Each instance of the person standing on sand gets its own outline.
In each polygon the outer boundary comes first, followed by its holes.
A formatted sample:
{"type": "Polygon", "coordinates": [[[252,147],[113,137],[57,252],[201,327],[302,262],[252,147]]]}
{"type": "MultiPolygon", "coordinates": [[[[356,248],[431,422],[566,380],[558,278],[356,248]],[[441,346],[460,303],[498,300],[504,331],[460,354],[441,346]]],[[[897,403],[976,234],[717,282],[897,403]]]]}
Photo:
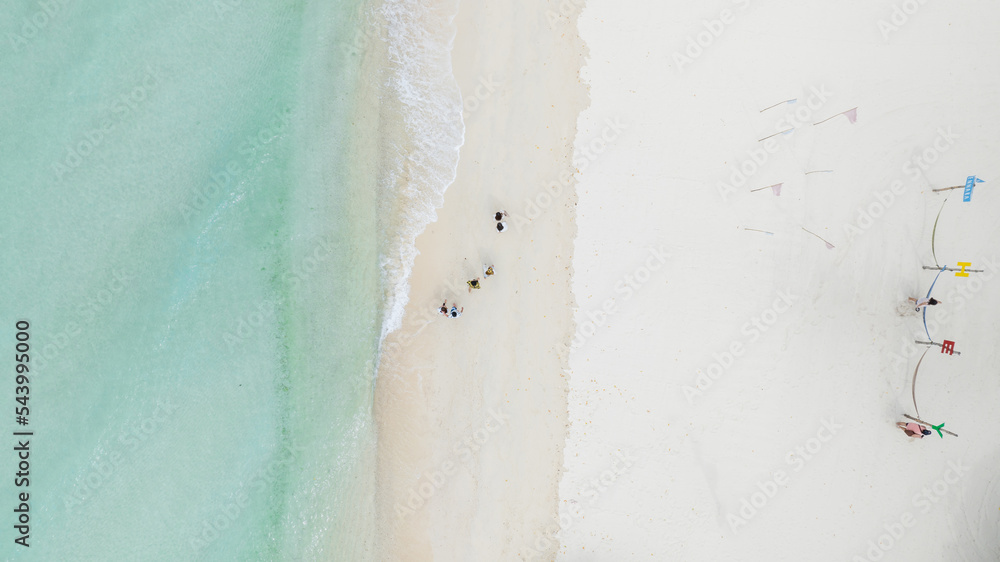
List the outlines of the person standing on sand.
{"type": "Polygon", "coordinates": [[[463,310],[464,312],[464,306],[460,311],[454,304],[451,308],[448,316],[451,318],[456,318],[462,315],[463,310]]]}
{"type": "Polygon", "coordinates": [[[933,435],[930,430],[923,426],[913,422],[906,423],[902,422],[898,422],[896,425],[909,437],[922,438],[928,435],[933,435]]]}
{"type": "Polygon", "coordinates": [[[439,313],[442,315],[447,316],[448,312],[447,301],[446,302],[445,300],[439,309],[439,313]]]}
{"type": "Polygon", "coordinates": [[[505,210],[501,210],[496,212],[494,216],[494,220],[497,221],[497,229],[500,233],[504,232],[507,228],[507,223],[503,221],[503,218],[508,216],[505,210]]]}
{"type": "Polygon", "coordinates": [[[480,289],[481,287],[480,283],[479,282],[479,277],[474,279],[466,282],[469,286],[469,292],[470,294],[473,289],[480,289]]]}
{"type": "Polygon", "coordinates": [[[492,264],[488,266],[487,267],[484,263],[483,267],[484,269],[484,276],[486,277],[490,277],[494,275],[495,273],[493,267],[494,267],[492,264]]]}

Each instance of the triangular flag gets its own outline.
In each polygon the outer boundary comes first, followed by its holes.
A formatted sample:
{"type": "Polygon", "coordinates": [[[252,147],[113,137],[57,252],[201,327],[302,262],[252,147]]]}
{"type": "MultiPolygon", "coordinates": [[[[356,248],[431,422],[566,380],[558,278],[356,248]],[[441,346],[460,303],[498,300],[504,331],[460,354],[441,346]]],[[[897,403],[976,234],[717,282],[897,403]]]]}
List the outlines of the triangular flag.
{"type": "Polygon", "coordinates": [[[778,183],[771,186],[774,196],[780,196],[781,189],[782,183],[778,183]]]}
{"type": "Polygon", "coordinates": [[[855,123],[857,118],[857,107],[855,107],[822,120],[817,122],[813,123],[813,125],[817,125],[823,123],[832,119],[840,115],[845,115],[848,119],[851,124],[855,123]]]}

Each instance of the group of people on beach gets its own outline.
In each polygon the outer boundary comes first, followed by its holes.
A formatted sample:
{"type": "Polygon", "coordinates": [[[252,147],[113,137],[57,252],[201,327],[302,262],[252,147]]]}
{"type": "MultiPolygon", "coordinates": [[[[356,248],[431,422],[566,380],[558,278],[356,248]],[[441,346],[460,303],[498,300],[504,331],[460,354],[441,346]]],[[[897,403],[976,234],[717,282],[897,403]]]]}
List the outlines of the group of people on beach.
{"type": "MultiPolygon", "coordinates": [[[[447,300],[445,300],[439,308],[439,313],[445,317],[454,319],[460,317],[464,311],[464,307],[458,308],[458,304],[454,303],[449,309],[447,300]]],[[[503,219],[508,216],[505,210],[501,210],[494,213],[494,218],[497,222],[496,228],[498,232],[503,233],[508,229],[507,224],[503,219]]],[[[482,286],[480,282],[480,278],[478,277],[466,282],[469,288],[469,294],[474,289],[480,289],[482,286]]],[[[487,278],[491,277],[495,274],[494,265],[489,265],[483,264],[483,277],[487,278]]]]}

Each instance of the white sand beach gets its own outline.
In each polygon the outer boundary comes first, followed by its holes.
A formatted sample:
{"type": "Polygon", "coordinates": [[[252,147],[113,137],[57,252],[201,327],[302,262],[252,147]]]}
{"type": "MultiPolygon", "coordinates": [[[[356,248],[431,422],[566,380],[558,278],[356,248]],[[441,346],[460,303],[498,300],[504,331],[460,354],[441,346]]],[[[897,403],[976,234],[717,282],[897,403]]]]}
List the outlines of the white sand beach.
{"type": "Polygon", "coordinates": [[[991,68],[1000,46],[987,27],[998,15],[997,4],[924,2],[594,2],[582,12],[579,30],[591,53],[585,72],[592,104],[581,116],[578,148],[607,118],[623,120],[629,130],[580,175],[574,279],[578,326],[592,335],[571,355],[570,435],[559,509],[565,514],[559,560],[1000,560],[1000,490],[997,485],[997,371],[998,249],[996,173],[998,74],[991,68]],[[905,298],[925,295],[935,276],[930,233],[944,198],[935,251],[941,265],[966,261],[987,272],[964,278],[943,274],[933,292],[943,303],[927,314],[933,341],[954,340],[961,356],[930,349],[921,366],[915,395],[922,419],[948,427],[961,437],[907,439],[894,423],[914,414],[910,382],[926,336],[919,316],[905,298]],[[935,194],[931,189],[964,184],[970,174],[985,179],[966,203],[960,189],[935,194]],[[642,273],[651,250],[662,246],[671,254],[664,269],[642,273]],[[596,313],[610,297],[619,311],[602,318],[596,313]],[[811,125],[857,106],[856,124],[844,116],[811,125]],[[792,127],[765,144],[757,140],[792,127]],[[831,250],[804,227],[835,245],[831,250]]]}
{"type": "Polygon", "coordinates": [[[1000,8],[986,3],[723,1],[713,3],[576,1],[461,3],[452,57],[465,105],[466,136],[457,175],[436,221],[421,235],[404,326],[388,339],[378,385],[380,558],[386,560],[1000,560],[997,421],[997,324],[1000,233],[995,226],[997,167],[997,38],[989,32],[1000,8]],[[909,440],[894,424],[913,414],[912,373],[928,338],[953,341],[961,355],[942,354],[936,346],[924,357],[915,393],[920,417],[960,435],[909,440]],[[935,276],[935,258],[942,266],[968,262],[985,273],[939,276],[927,332],[906,298],[924,296],[935,276]],[[971,174],[986,180],[965,203],[960,189],[935,194],[932,189],[963,184],[971,174]],[[482,264],[494,264],[498,273],[470,295],[464,281],[482,276],[482,264]],[[434,314],[444,299],[465,309],[454,321],[434,314]],[[491,214],[505,208],[511,230],[498,234],[491,214]],[[931,228],[945,198],[932,254],[931,228]]]}
{"type": "MultiPolygon", "coordinates": [[[[384,533],[380,560],[518,560],[526,553],[534,537],[556,521],[558,489],[567,424],[567,379],[568,343],[573,333],[570,285],[575,200],[571,184],[558,188],[545,208],[526,217],[525,202],[554,182],[571,181],[571,156],[577,116],[586,105],[586,90],[578,77],[584,54],[570,21],[552,28],[539,5],[519,1],[501,4],[462,3],[455,23],[454,70],[465,101],[466,134],[457,179],[448,190],[437,220],[418,239],[410,299],[403,328],[389,337],[380,367],[376,403],[379,425],[379,505],[384,533]],[[435,310],[446,300],[465,309],[458,319],[443,318],[435,310]],[[509,231],[498,233],[493,214],[506,209],[509,231]],[[470,294],[465,281],[479,277],[483,287],[470,294]],[[496,275],[484,279],[482,265],[494,264],[496,275]]],[[[557,554],[554,541],[544,552],[549,560],[557,554]]]]}

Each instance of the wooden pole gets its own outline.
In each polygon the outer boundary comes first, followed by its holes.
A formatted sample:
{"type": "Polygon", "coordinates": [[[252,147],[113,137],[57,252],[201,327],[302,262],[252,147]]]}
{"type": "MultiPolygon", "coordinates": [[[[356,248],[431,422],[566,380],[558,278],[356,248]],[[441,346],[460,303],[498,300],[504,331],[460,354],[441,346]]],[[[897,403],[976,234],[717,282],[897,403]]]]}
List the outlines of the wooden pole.
{"type": "Polygon", "coordinates": [[[808,230],[803,227],[799,227],[803,230],[808,233],[818,238],[823,241],[830,246],[833,247],[833,245],[823,238],[816,234],[808,230]]]}
{"type": "Polygon", "coordinates": [[[853,110],[857,109],[857,107],[844,111],[834,115],[828,118],[815,123],[813,123],[813,125],[817,125],[823,123],[832,119],[838,116],[843,115],[853,110]]]}
{"type": "MultiPolygon", "coordinates": [[[[917,340],[915,340],[915,343],[919,344],[928,345],[933,345],[941,347],[943,347],[943,344],[935,342],[928,342],[917,340]]],[[[954,355],[961,355],[961,352],[956,351],[952,351],[954,355]]]]}
{"type": "Polygon", "coordinates": [[[759,111],[762,113],[770,109],[778,106],[782,104],[789,103],[797,100],[797,98],[793,98],[793,99],[786,100],[775,104],[759,111]]]}
{"type": "MultiPolygon", "coordinates": [[[[939,267],[921,266],[924,268],[922,269],[939,271],[943,269],[947,271],[963,271],[959,268],[945,267],[943,268],[939,267]]],[[[964,272],[984,272],[984,270],[965,269],[964,272]]]]}
{"type": "Polygon", "coordinates": [[[781,134],[794,130],[794,127],[791,127],[791,128],[781,131],[778,132],[758,140],[758,142],[760,142],[781,134]]]}
{"type": "MultiPolygon", "coordinates": [[[[914,421],[927,426],[933,428],[934,424],[931,424],[927,422],[911,416],[907,414],[902,414],[907,418],[914,421]]],[[[958,437],[958,435],[952,432],[945,429],[941,428],[940,431],[956,437],[958,437]]]]}

